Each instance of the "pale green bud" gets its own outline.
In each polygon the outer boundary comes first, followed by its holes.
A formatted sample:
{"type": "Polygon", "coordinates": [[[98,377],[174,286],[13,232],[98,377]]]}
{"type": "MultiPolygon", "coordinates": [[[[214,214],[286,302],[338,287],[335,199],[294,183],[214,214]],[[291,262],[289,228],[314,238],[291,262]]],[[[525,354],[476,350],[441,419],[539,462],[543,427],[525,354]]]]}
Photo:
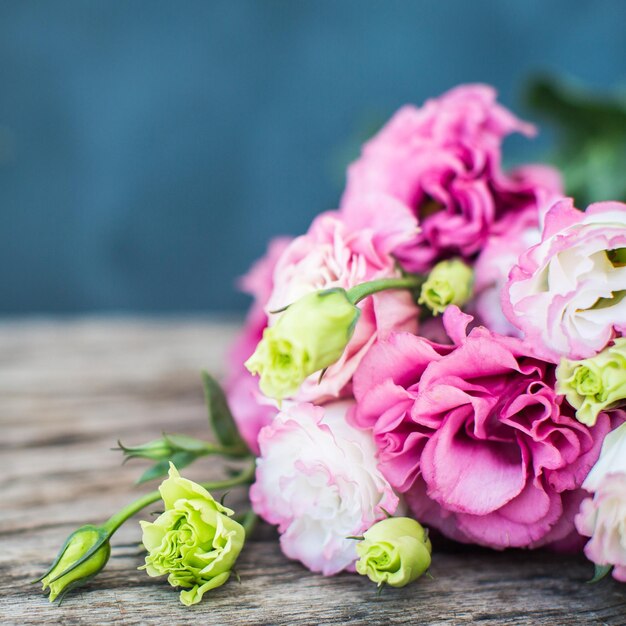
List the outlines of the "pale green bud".
{"type": "Polygon", "coordinates": [[[414,581],[427,571],[430,565],[432,548],[427,531],[415,520],[404,517],[391,517],[376,523],[363,535],[364,539],[358,543],[356,548],[359,559],[356,563],[356,569],[359,574],[368,576],[370,580],[380,585],[387,584],[394,587],[402,587],[414,581]]]}
{"type": "Polygon", "coordinates": [[[70,535],[52,567],[41,580],[43,585],[43,590],[50,589],[49,599],[51,603],[59,596],[63,597],[70,590],[83,584],[92,578],[104,568],[110,556],[110,545],[105,531],[101,528],[89,524],[80,528],[70,535]],[[99,544],[100,544],[91,555],[87,556],[90,551],[99,544]]]}
{"type": "Polygon", "coordinates": [[[172,586],[184,588],[180,594],[180,601],[188,606],[199,602],[207,591],[223,585],[228,579],[244,544],[245,532],[243,526],[231,518],[234,512],[218,502],[201,486],[180,476],[174,465],[170,464],[169,478],[164,481],[159,488],[166,510],[153,522],[140,521],[143,532],[142,542],[148,552],[143,568],[151,576],[168,575],[168,581],[172,586]]]}
{"type": "Polygon", "coordinates": [[[141,445],[131,447],[125,446],[118,440],[118,446],[127,459],[136,458],[144,458],[158,461],[170,458],[175,451],[165,438],[161,438],[141,445]]]}
{"type": "Polygon", "coordinates": [[[274,325],[265,329],[263,337],[252,356],[244,364],[251,373],[260,376],[259,386],[265,395],[279,400],[295,394],[304,380],[312,374],[328,367],[340,358],[353,333],[361,310],[351,302],[346,291],[342,289],[333,289],[308,294],[289,306],[274,325]]]}
{"type": "Polygon", "coordinates": [[[431,271],[427,279],[422,286],[418,304],[424,304],[436,315],[443,312],[450,305],[456,305],[461,307],[471,298],[474,278],[472,269],[460,259],[454,259],[439,262],[431,271]]]}
{"type": "Polygon", "coordinates": [[[576,418],[582,423],[592,427],[596,422],[599,412],[621,405],[626,399],[626,338],[616,338],[613,344],[595,356],[584,360],[577,360],[562,359],[556,371],[557,383],[556,387],[557,393],[564,395],[571,406],[576,409],[576,418]]]}

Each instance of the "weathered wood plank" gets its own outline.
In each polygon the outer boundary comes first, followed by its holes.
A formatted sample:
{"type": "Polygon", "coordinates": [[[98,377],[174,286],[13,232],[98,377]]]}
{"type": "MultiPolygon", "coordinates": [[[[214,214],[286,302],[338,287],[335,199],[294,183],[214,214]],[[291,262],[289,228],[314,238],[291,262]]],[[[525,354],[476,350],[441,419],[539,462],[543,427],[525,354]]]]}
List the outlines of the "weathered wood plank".
{"type": "MultiPolygon", "coordinates": [[[[468,624],[626,624],[626,587],[607,579],[598,585],[585,585],[592,569],[583,557],[512,551],[502,553],[435,543],[433,580],[424,579],[406,589],[386,591],[377,598],[374,586],[361,577],[346,574],[329,579],[313,574],[282,556],[274,532],[267,526],[260,527],[242,555],[238,567],[243,583],[232,582],[210,594],[201,605],[187,609],[178,603],[177,593],[162,581],[151,579],[136,569],[142,562],[139,525],[130,522],[114,537],[112,558],[106,570],[79,594],[69,597],[61,607],[50,606],[38,587],[26,584],[44,569],[69,531],[86,522],[98,522],[148,488],[131,485],[144,466],[139,462],[121,466],[119,455],[109,450],[118,437],[129,443],[141,443],[167,430],[207,436],[199,369],[221,373],[224,352],[235,325],[198,320],[88,320],[72,321],[36,321],[0,324],[0,433],[0,623],[83,624],[339,624],[468,624]]],[[[221,465],[205,458],[185,472],[192,478],[205,481],[222,475],[221,465]]],[[[244,495],[234,491],[229,497],[233,507],[242,504],[244,495]]]]}

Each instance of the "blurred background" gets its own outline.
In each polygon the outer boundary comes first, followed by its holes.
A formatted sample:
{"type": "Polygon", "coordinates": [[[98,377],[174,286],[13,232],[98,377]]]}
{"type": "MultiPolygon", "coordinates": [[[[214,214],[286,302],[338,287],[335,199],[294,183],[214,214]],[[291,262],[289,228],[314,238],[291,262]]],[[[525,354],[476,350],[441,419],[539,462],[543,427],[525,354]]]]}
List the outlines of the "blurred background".
{"type": "Polygon", "coordinates": [[[469,1],[289,0],[82,2],[0,2],[0,314],[101,312],[222,312],[242,310],[248,300],[234,289],[234,281],[262,251],[271,235],[303,233],[315,213],[336,207],[343,186],[345,165],[358,154],[358,147],[397,107],[408,102],[419,103],[461,82],[485,81],[498,87],[502,101],[520,115],[541,123],[541,136],[533,141],[514,139],[507,142],[507,161],[550,158],[565,167],[570,189],[582,200],[626,195],[626,109],[623,89],[626,85],[625,0],[469,1]]]}

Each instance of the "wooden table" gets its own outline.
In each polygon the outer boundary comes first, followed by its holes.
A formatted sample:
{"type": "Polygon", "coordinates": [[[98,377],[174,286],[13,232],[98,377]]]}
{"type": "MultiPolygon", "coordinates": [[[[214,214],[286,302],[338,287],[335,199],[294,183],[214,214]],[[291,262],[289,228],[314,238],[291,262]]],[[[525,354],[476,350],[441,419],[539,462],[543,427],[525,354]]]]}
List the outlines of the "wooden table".
{"type": "MultiPolygon", "coordinates": [[[[402,590],[387,589],[377,598],[374,585],[360,576],[344,574],[330,579],[313,574],[282,556],[273,529],[261,525],[249,542],[238,563],[241,585],[234,581],[207,595],[202,603],[187,609],[180,604],[176,592],[165,583],[136,569],[143,562],[138,524],[130,522],[114,536],[112,556],[107,568],[83,590],[68,597],[61,607],[50,605],[36,585],[29,585],[53,558],[65,537],[75,528],[87,522],[101,522],[113,512],[153,486],[134,487],[133,481],[145,466],[140,460],[121,466],[119,453],[110,450],[118,439],[133,445],[158,437],[163,430],[208,437],[199,373],[202,367],[221,374],[225,349],[236,328],[233,324],[197,319],[91,319],[68,321],[22,321],[0,323],[0,623],[89,624],[468,624],[626,624],[626,587],[608,579],[597,585],[584,584],[593,570],[582,556],[559,556],[544,552],[509,551],[505,553],[435,544],[431,580],[425,578],[402,590]]],[[[184,473],[197,481],[221,477],[221,465],[204,458],[184,473]]],[[[232,507],[243,502],[244,494],[230,494],[232,507]]]]}

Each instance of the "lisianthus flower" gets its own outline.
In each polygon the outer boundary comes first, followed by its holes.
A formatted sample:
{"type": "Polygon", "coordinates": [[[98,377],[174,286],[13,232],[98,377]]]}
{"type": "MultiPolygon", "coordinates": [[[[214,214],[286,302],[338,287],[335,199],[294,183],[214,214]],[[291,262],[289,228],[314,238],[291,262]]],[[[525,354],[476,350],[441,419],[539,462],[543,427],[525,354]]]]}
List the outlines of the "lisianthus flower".
{"type": "Polygon", "coordinates": [[[357,402],[348,413],[349,422],[359,428],[371,430],[378,451],[379,467],[395,488],[402,492],[409,491],[419,473],[419,459],[424,447],[435,431],[431,426],[417,423],[411,416],[420,379],[429,364],[442,358],[452,350],[454,346],[436,343],[410,333],[393,333],[387,338],[376,343],[362,361],[355,373],[353,388],[357,402]]]}
{"type": "Polygon", "coordinates": [[[200,485],[180,476],[174,465],[170,464],[169,476],[159,488],[166,510],[153,522],[140,521],[143,533],[142,542],[148,552],[143,568],[152,577],[168,575],[168,581],[172,586],[182,587],[180,601],[187,606],[198,603],[205,593],[224,584],[229,579],[233,567],[244,544],[245,532],[243,526],[230,517],[235,513],[218,502],[200,485]]]}
{"type": "Polygon", "coordinates": [[[576,410],[576,416],[579,421],[588,425],[593,425],[599,413],[623,405],[626,401],[626,338],[617,338],[614,343],[597,355],[588,359],[578,360],[562,359],[557,369],[557,392],[565,395],[567,400],[576,410]]]}
{"type": "Polygon", "coordinates": [[[421,289],[421,293],[418,303],[424,304],[436,315],[443,312],[451,304],[461,307],[471,298],[474,278],[472,269],[460,259],[443,260],[436,264],[429,274],[421,289]]]}
{"type": "MultiPolygon", "coordinates": [[[[397,224],[391,222],[386,230],[375,231],[371,228],[356,229],[354,224],[347,226],[336,212],[328,212],[315,219],[307,234],[297,238],[287,247],[279,259],[274,274],[274,287],[266,307],[271,328],[287,311],[276,313],[308,294],[337,288],[347,290],[361,283],[382,278],[395,278],[401,275],[389,250],[398,240],[397,224]]],[[[322,380],[317,373],[306,379],[295,397],[299,400],[319,402],[347,395],[351,379],[356,367],[376,338],[385,336],[395,330],[416,331],[418,310],[408,291],[399,290],[380,293],[365,299],[358,305],[361,313],[351,338],[340,358],[326,370],[322,380]]],[[[404,222],[412,235],[417,226],[413,218],[404,222]]]]}
{"type": "Polygon", "coordinates": [[[591,561],[600,566],[612,565],[614,578],[626,583],[626,422],[606,436],[600,458],[583,484],[584,488],[593,493],[593,497],[582,501],[580,512],[576,519],[577,530],[583,535],[591,538],[585,547],[585,554],[591,561]]]}
{"type": "Polygon", "coordinates": [[[626,328],[626,204],[615,202],[603,202],[592,204],[584,213],[575,208],[571,199],[565,199],[554,204],[547,214],[541,242],[523,254],[511,272],[503,297],[503,308],[510,321],[525,333],[526,339],[547,357],[557,363],[562,356],[572,359],[583,359],[600,352],[615,336],[623,333],[626,328]]]}
{"type": "Polygon", "coordinates": [[[350,426],[344,419],[351,402],[343,401],[317,407],[308,403],[285,403],[282,410],[272,423],[261,431],[259,438],[261,455],[257,461],[256,481],[249,491],[254,511],[270,523],[278,525],[281,547],[287,557],[298,560],[313,571],[331,575],[347,568],[351,570],[357,557],[356,542],[348,537],[362,534],[376,521],[397,510],[399,499],[376,466],[375,448],[369,435],[350,426]]]}
{"type": "Polygon", "coordinates": [[[364,533],[363,540],[358,543],[356,549],[360,559],[356,563],[356,569],[359,574],[366,575],[374,582],[381,586],[385,584],[395,587],[402,587],[414,581],[427,571],[431,562],[432,546],[426,530],[415,520],[404,517],[391,517],[376,523],[364,533]]]}
{"type": "Polygon", "coordinates": [[[404,493],[417,518],[456,539],[497,548],[537,546],[560,541],[573,535],[573,515],[582,495],[579,487],[598,456],[602,439],[612,426],[609,417],[602,413],[593,429],[577,421],[570,406],[554,392],[554,365],[537,357],[517,338],[501,336],[479,327],[463,338],[463,328],[469,321],[468,316],[453,315],[452,306],[445,315],[457,347],[445,354],[419,338],[412,342],[391,338],[373,349],[365,362],[369,372],[355,375],[356,415],[363,425],[367,417],[379,450],[381,469],[391,484],[404,493]],[[425,364],[424,352],[431,361],[425,364]]]}
{"type": "Polygon", "coordinates": [[[240,281],[241,289],[254,298],[242,330],[236,339],[229,353],[228,364],[228,371],[225,384],[225,389],[231,411],[236,422],[239,432],[251,451],[258,455],[257,436],[262,427],[269,423],[277,412],[276,404],[259,392],[258,381],[244,366],[244,362],[251,356],[262,337],[268,321],[265,308],[273,287],[273,272],[278,259],[289,243],[290,239],[282,237],[271,240],[266,255],[257,261],[250,270],[240,281]]]}
{"type": "Polygon", "coordinates": [[[381,203],[392,199],[401,203],[419,218],[420,229],[410,241],[397,247],[394,252],[407,270],[426,273],[437,260],[453,256],[472,257],[481,250],[490,235],[501,231],[508,215],[529,211],[537,219],[538,205],[548,193],[561,193],[560,177],[552,168],[537,166],[524,167],[506,174],[501,169],[501,145],[504,137],[514,132],[533,135],[535,127],[521,121],[496,101],[496,91],[485,85],[463,85],[427,102],[422,107],[406,106],[400,109],[377,135],[364,146],[361,156],[348,170],[347,187],[341,202],[341,209],[348,220],[360,212],[364,203],[381,203]]]}
{"type": "Polygon", "coordinates": [[[260,375],[259,387],[264,394],[279,401],[288,396],[296,395],[301,385],[307,377],[330,366],[340,358],[352,336],[360,315],[360,309],[352,303],[345,289],[336,288],[308,294],[287,307],[274,326],[266,328],[261,341],[253,354],[244,364],[251,373],[260,375]]]}

